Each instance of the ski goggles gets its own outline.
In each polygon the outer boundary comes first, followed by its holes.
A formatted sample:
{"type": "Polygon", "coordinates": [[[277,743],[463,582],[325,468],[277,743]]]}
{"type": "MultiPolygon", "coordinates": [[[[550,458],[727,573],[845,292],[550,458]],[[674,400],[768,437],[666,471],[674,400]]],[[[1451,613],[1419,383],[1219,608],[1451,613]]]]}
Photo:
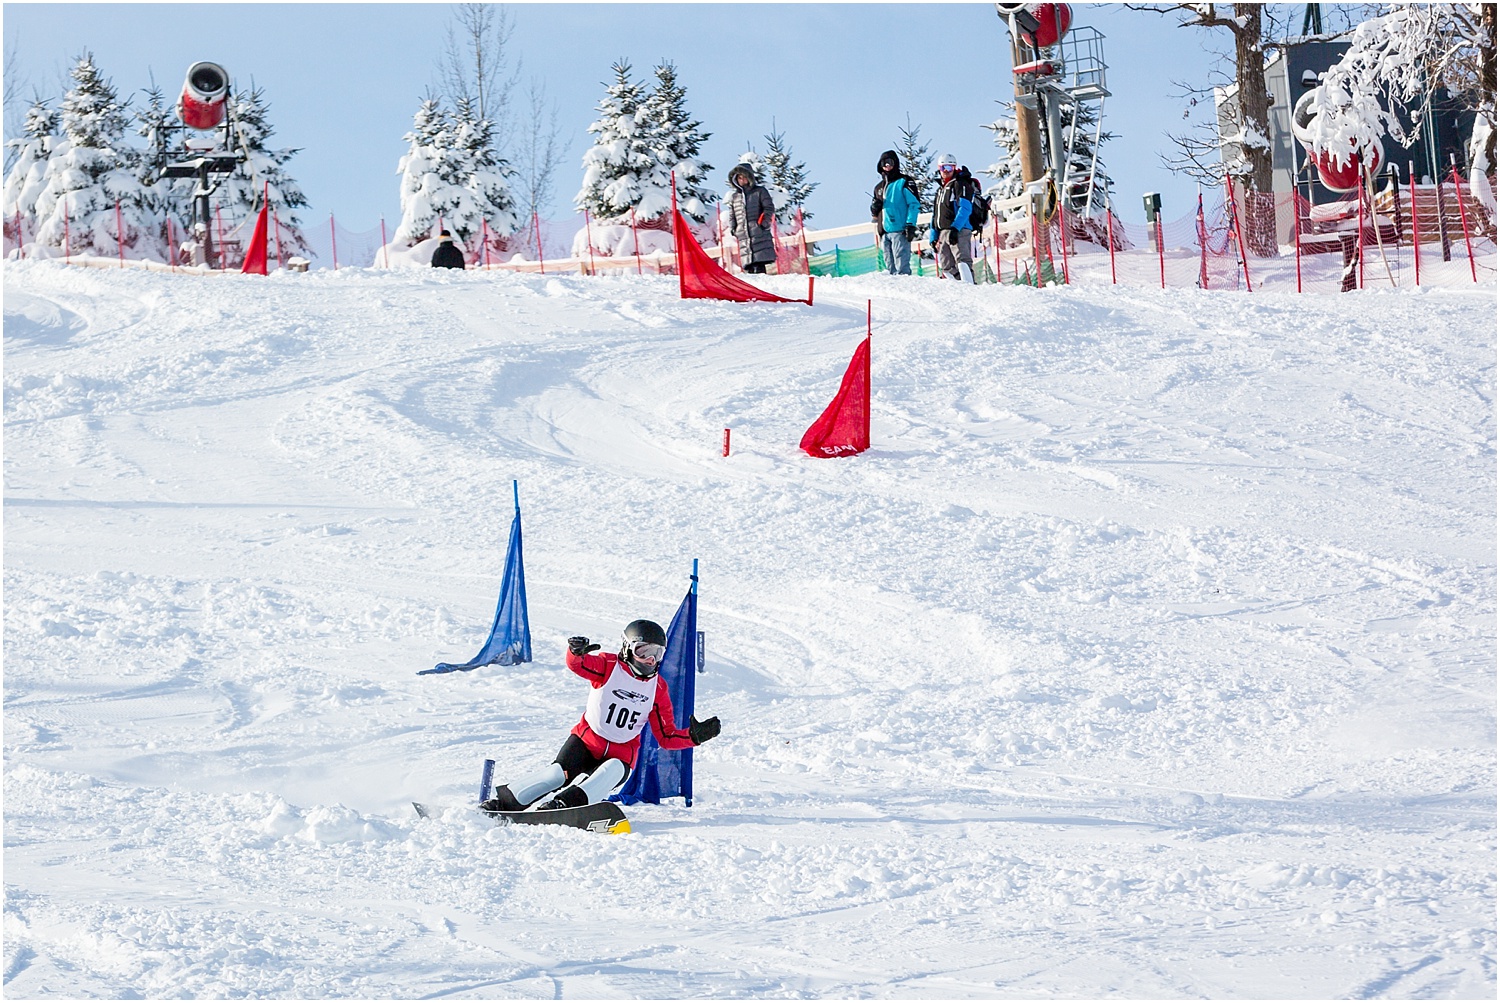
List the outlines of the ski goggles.
{"type": "Polygon", "coordinates": [[[632,659],[637,663],[650,666],[658,666],[663,658],[665,650],[663,645],[649,643],[641,641],[637,641],[630,645],[628,650],[632,659]]]}
{"type": "Polygon", "coordinates": [[[957,165],[941,165],[939,168],[939,172],[944,174],[953,173],[957,170],[957,165]]]}

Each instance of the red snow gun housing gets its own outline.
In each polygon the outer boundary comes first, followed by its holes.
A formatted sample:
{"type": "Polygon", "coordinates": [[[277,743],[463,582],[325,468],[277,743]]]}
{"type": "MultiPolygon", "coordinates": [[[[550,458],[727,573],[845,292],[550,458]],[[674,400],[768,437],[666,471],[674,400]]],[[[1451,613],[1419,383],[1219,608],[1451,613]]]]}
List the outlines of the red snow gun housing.
{"type": "Polygon", "coordinates": [[[219,64],[200,60],[189,67],[178,107],[179,116],[185,125],[193,129],[203,131],[214,129],[224,121],[229,84],[227,73],[219,64]]]}

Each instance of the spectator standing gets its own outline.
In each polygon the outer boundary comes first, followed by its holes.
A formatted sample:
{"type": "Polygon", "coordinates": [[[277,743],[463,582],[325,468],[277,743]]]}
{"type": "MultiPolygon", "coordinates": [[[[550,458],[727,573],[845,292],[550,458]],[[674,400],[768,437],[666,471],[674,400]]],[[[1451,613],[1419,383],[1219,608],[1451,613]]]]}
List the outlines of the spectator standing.
{"type": "Polygon", "coordinates": [[[972,266],[972,243],[974,207],[979,195],[979,184],[965,168],[961,168],[952,154],[943,154],[939,161],[938,174],[940,186],[935,199],[930,235],[938,268],[941,273],[971,284],[975,281],[972,266]]]}
{"type": "Polygon", "coordinates": [[[435,268],[452,268],[463,269],[465,265],[465,259],[462,251],[454,241],[449,231],[445,229],[440,231],[440,240],[432,255],[431,266],[435,268]]]}
{"type": "Polygon", "coordinates": [[[739,244],[742,265],[746,273],[765,274],[767,264],[775,261],[775,244],[772,230],[775,214],[774,202],[769,191],[761,185],[749,165],[740,163],[728,172],[732,190],[727,199],[730,211],[731,231],[739,244]]]}
{"type": "Polygon", "coordinates": [[[882,252],[889,274],[911,275],[910,260],[911,244],[917,234],[916,225],[920,211],[920,200],[910,188],[907,177],[901,172],[896,151],[887,149],[879,158],[877,169],[881,179],[874,190],[871,210],[882,252]]]}

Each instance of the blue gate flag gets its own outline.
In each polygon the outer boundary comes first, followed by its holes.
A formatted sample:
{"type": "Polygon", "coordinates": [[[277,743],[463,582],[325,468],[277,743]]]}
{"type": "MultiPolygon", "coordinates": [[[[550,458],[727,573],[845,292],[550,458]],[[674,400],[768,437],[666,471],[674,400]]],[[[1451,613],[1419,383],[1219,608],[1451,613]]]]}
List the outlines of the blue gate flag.
{"type": "MultiPolygon", "coordinates": [[[[658,805],[663,798],[682,796],[687,806],[692,805],[692,749],[668,750],[661,749],[649,726],[642,731],[636,766],[627,782],[611,799],[626,804],[644,802],[658,805]]],[[[673,705],[675,722],[679,728],[686,728],[694,711],[698,635],[697,628],[697,563],[695,559],[691,585],[668,629],[666,649],[659,672],[662,679],[666,682],[673,705]]]]}
{"type": "Polygon", "coordinates": [[[516,493],[516,504],[499,598],[490,635],[482,650],[471,660],[463,664],[442,663],[416,674],[430,674],[466,671],[491,664],[512,665],[533,661],[523,570],[521,517],[518,499],[518,487],[513,483],[516,493]]]}

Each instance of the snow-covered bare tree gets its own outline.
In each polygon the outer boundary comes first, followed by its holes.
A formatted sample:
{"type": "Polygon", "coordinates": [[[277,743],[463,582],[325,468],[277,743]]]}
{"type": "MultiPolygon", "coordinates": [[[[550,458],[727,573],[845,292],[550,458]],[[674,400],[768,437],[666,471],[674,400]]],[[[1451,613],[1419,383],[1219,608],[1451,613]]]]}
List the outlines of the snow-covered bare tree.
{"type": "Polygon", "coordinates": [[[596,106],[597,119],[586,129],[594,138],[593,146],[583,154],[584,178],[574,202],[602,222],[626,217],[639,201],[641,177],[652,165],[652,158],[643,141],[645,131],[636,119],[644,98],[641,86],[632,76],[631,63],[622,59],[613,64],[614,80],[607,86],[605,95],[596,106]]]}
{"type": "Polygon", "coordinates": [[[790,148],[786,145],[784,132],[777,130],[773,119],[771,130],[766,136],[767,152],[764,159],[765,171],[761,176],[773,196],[778,221],[784,225],[791,225],[800,207],[804,222],[813,216],[805,207],[806,201],[818,184],[808,181],[805,162],[793,161],[790,148]]]}
{"type": "Polygon", "coordinates": [[[1387,12],[1357,26],[1349,37],[1349,49],[1321,78],[1311,102],[1314,147],[1343,160],[1351,150],[1371,148],[1387,134],[1409,147],[1420,137],[1428,96],[1445,87],[1461,106],[1473,111],[1485,127],[1474,130],[1479,140],[1469,150],[1469,162],[1482,161],[1491,171],[1495,162],[1496,86],[1496,4],[1471,2],[1431,4],[1391,4],[1387,12]]]}
{"type": "Polygon", "coordinates": [[[519,74],[519,65],[513,66],[509,50],[514,31],[514,18],[501,3],[461,3],[454,6],[439,69],[443,93],[455,109],[460,101],[467,100],[477,118],[491,122],[495,149],[509,149],[512,127],[511,102],[519,74]]]}
{"type": "Polygon", "coordinates": [[[685,88],[678,82],[674,64],[664,60],[654,68],[655,85],[642,102],[636,116],[640,140],[649,159],[649,166],[641,176],[639,194],[635,205],[638,215],[647,218],[660,216],[671,208],[672,179],[675,175],[678,208],[690,219],[703,223],[715,198],[708,177],[711,167],[699,156],[710,134],[701,131],[701,122],[693,118],[687,109],[685,88]]]}
{"type": "Polygon", "coordinates": [[[160,220],[152,215],[147,194],[136,175],[138,155],[124,140],[129,121],[127,106],[120,101],[112,85],[99,72],[89,52],[79,57],[69,74],[74,84],[63,100],[61,112],[62,133],[47,162],[45,187],[35,203],[39,221],[37,243],[62,249],[66,237],[69,253],[113,255],[123,249],[128,257],[164,258],[160,220]]]}
{"type": "Polygon", "coordinates": [[[567,154],[570,143],[562,134],[559,122],[559,110],[555,101],[549,101],[544,83],[533,76],[525,93],[525,106],[517,126],[514,146],[513,165],[518,207],[523,219],[550,207],[555,187],[556,171],[567,154]]]}

